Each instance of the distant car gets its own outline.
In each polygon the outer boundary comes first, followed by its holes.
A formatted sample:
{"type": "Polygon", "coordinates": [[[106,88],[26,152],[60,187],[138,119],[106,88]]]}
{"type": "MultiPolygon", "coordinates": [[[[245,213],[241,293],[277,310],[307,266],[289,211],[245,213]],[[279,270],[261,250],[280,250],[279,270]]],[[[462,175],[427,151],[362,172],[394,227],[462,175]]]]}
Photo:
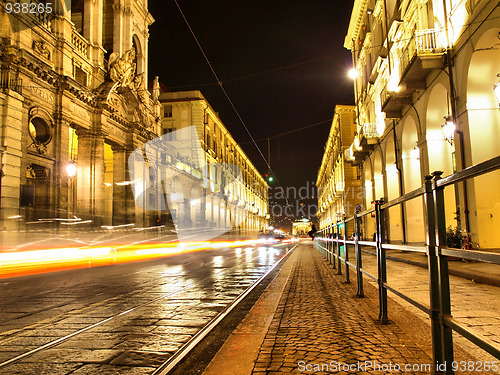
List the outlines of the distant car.
{"type": "Polygon", "coordinates": [[[261,239],[272,240],[276,240],[281,241],[287,238],[285,234],[283,233],[278,233],[267,231],[269,232],[259,232],[258,234],[258,238],[261,239]]]}

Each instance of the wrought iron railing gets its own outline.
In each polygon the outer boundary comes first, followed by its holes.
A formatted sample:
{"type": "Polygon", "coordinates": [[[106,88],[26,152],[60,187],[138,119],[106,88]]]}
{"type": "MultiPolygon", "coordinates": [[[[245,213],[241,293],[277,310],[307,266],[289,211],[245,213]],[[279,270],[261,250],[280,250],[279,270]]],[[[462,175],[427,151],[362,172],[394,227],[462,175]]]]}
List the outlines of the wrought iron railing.
{"type": "MultiPolygon", "coordinates": [[[[441,179],[442,172],[434,172],[432,176],[426,176],[424,186],[387,203],[376,201],[375,208],[361,212],[320,230],[315,238],[315,246],[326,259],[337,270],[337,274],[342,275],[342,264],[344,264],[345,282],[350,283],[350,268],[356,269],[357,295],[363,297],[363,277],[366,276],[376,281],[378,285],[379,305],[379,320],[383,323],[388,323],[388,315],[387,292],[390,291],[427,314],[431,321],[431,331],[434,366],[453,363],[453,330],[495,357],[500,359],[500,344],[476,332],[452,317],[448,257],[491,263],[500,265],[500,254],[481,251],[455,249],[447,247],[446,232],[444,188],[453,186],[457,183],[500,169],[500,156],[494,158],[441,179]],[[430,304],[427,306],[392,287],[387,281],[386,250],[394,250],[414,252],[426,254],[428,263],[430,304]],[[388,209],[420,197],[424,197],[424,213],[427,224],[426,231],[426,246],[417,246],[387,244],[385,238],[385,220],[388,209]],[[361,246],[374,248],[377,256],[377,275],[370,274],[362,266],[362,251],[361,246]],[[361,218],[375,215],[376,232],[374,241],[363,241],[361,233],[361,218]],[[348,240],[347,224],[354,221],[354,240],[348,240]],[[348,246],[354,246],[355,263],[349,259],[348,246]]],[[[451,369],[446,374],[454,373],[451,369]]]]}
{"type": "Polygon", "coordinates": [[[376,123],[366,123],[364,124],[363,125],[363,134],[365,138],[370,139],[375,138],[379,138],[379,135],[376,123]]]}

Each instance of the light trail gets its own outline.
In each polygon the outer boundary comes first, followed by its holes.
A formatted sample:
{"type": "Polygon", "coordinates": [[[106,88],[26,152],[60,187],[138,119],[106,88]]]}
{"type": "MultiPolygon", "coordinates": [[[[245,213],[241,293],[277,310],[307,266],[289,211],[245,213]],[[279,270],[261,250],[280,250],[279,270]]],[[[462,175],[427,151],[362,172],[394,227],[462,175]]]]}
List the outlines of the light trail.
{"type": "Polygon", "coordinates": [[[219,241],[158,243],[116,244],[101,246],[68,247],[5,252],[0,253],[0,278],[30,275],[42,273],[82,268],[87,268],[154,259],[190,252],[227,248],[251,246],[273,242],[261,239],[255,240],[219,241]]]}

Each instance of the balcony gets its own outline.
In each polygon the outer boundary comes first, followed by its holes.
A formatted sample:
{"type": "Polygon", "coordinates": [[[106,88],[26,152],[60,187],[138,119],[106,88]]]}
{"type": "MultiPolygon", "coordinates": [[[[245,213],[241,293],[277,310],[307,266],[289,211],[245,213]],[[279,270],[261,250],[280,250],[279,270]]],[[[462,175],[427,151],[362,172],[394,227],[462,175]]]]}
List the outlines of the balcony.
{"type": "Polygon", "coordinates": [[[414,35],[410,40],[403,52],[399,64],[399,69],[401,80],[401,87],[404,89],[412,89],[411,87],[407,88],[407,86],[412,86],[412,82],[425,80],[431,69],[440,69],[444,67],[444,56],[447,48],[446,43],[446,35],[445,30],[439,29],[425,29],[421,30],[416,30],[414,35]]]}
{"type": "Polygon", "coordinates": [[[5,90],[12,90],[22,95],[22,79],[21,79],[13,72],[9,70],[2,70],[0,74],[0,89],[5,90]]]}
{"type": "Polygon", "coordinates": [[[393,68],[400,77],[399,82],[398,91],[390,91],[386,86],[381,93],[381,99],[382,109],[386,114],[386,118],[400,118],[403,106],[412,104],[412,95],[417,90],[421,90],[426,88],[426,78],[432,69],[440,69],[444,67],[444,56],[446,52],[446,35],[444,30],[438,29],[425,29],[421,30],[417,30],[403,50],[400,59],[392,64],[393,68]]]}
{"type": "Polygon", "coordinates": [[[360,165],[363,161],[370,153],[371,149],[365,145],[364,149],[360,144],[362,136],[356,135],[353,143],[349,149],[344,150],[344,160],[349,163],[350,163],[354,166],[360,165]]]}
{"type": "Polygon", "coordinates": [[[75,30],[73,30],[72,36],[71,40],[76,52],[77,52],[83,57],[86,59],[90,58],[89,57],[89,44],[86,39],[82,36],[75,30]]]}
{"type": "Polygon", "coordinates": [[[389,91],[386,85],[381,92],[380,97],[381,102],[382,110],[386,114],[386,118],[402,118],[402,110],[403,106],[412,104],[412,95],[406,92],[408,90],[401,90],[397,92],[389,91]]]}

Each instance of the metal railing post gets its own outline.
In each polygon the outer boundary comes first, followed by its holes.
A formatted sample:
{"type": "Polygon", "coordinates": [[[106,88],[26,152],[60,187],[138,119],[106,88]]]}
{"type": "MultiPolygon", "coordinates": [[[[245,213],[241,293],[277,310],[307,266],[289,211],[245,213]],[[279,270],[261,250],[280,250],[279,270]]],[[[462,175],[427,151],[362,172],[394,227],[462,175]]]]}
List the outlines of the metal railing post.
{"type": "Polygon", "coordinates": [[[424,185],[425,191],[424,195],[425,203],[426,227],[426,235],[428,262],[429,281],[430,309],[433,361],[435,367],[433,374],[443,374],[444,372],[439,370],[444,364],[443,342],[442,333],[442,322],[440,312],[440,296],[439,273],[436,243],[436,233],[435,208],[432,183],[432,176],[425,176],[425,180],[424,185]]]}
{"type": "Polygon", "coordinates": [[[338,222],[337,221],[336,228],[337,236],[336,241],[337,239],[336,245],[337,263],[337,274],[340,275],[342,274],[341,262],[340,255],[340,227],[338,222]]]}
{"type": "Polygon", "coordinates": [[[346,224],[346,217],[344,217],[343,220],[343,237],[344,249],[345,269],[345,282],[346,284],[350,284],[350,272],[348,262],[349,258],[348,253],[348,246],[346,242],[348,233],[346,224]]]}
{"type": "Polygon", "coordinates": [[[331,261],[331,256],[330,252],[331,246],[331,227],[329,227],[327,228],[326,237],[326,248],[327,260],[329,264],[331,261]]]}
{"type": "Polygon", "coordinates": [[[389,324],[387,302],[387,290],[384,285],[387,281],[386,256],[385,251],[382,246],[384,235],[383,231],[384,229],[381,206],[384,201],[380,200],[375,201],[376,218],[376,247],[377,253],[378,275],[379,308],[379,319],[382,324],[389,324]]]}
{"type": "Polygon", "coordinates": [[[437,236],[436,243],[438,252],[437,256],[439,275],[440,294],[439,295],[440,300],[441,318],[440,320],[442,332],[442,348],[444,360],[447,366],[447,374],[453,374],[452,369],[448,369],[454,360],[453,345],[452,329],[444,324],[443,317],[451,317],[451,304],[450,287],[448,265],[448,257],[440,253],[440,247],[447,247],[446,234],[445,201],[444,200],[444,187],[437,187],[436,182],[440,179],[443,172],[433,172],[434,182],[433,186],[434,194],[436,232],[437,236]]]}
{"type": "Polygon", "coordinates": [[[358,297],[364,297],[363,284],[363,277],[361,271],[362,267],[361,248],[359,244],[360,236],[360,218],[358,217],[356,211],[355,216],[354,222],[355,230],[355,249],[356,261],[357,283],[357,293],[358,297]]]}
{"type": "Polygon", "coordinates": [[[336,256],[335,258],[336,250],[336,243],[334,242],[336,233],[335,230],[333,223],[331,227],[332,228],[332,232],[331,247],[331,253],[332,265],[333,269],[336,269],[336,256]]]}

